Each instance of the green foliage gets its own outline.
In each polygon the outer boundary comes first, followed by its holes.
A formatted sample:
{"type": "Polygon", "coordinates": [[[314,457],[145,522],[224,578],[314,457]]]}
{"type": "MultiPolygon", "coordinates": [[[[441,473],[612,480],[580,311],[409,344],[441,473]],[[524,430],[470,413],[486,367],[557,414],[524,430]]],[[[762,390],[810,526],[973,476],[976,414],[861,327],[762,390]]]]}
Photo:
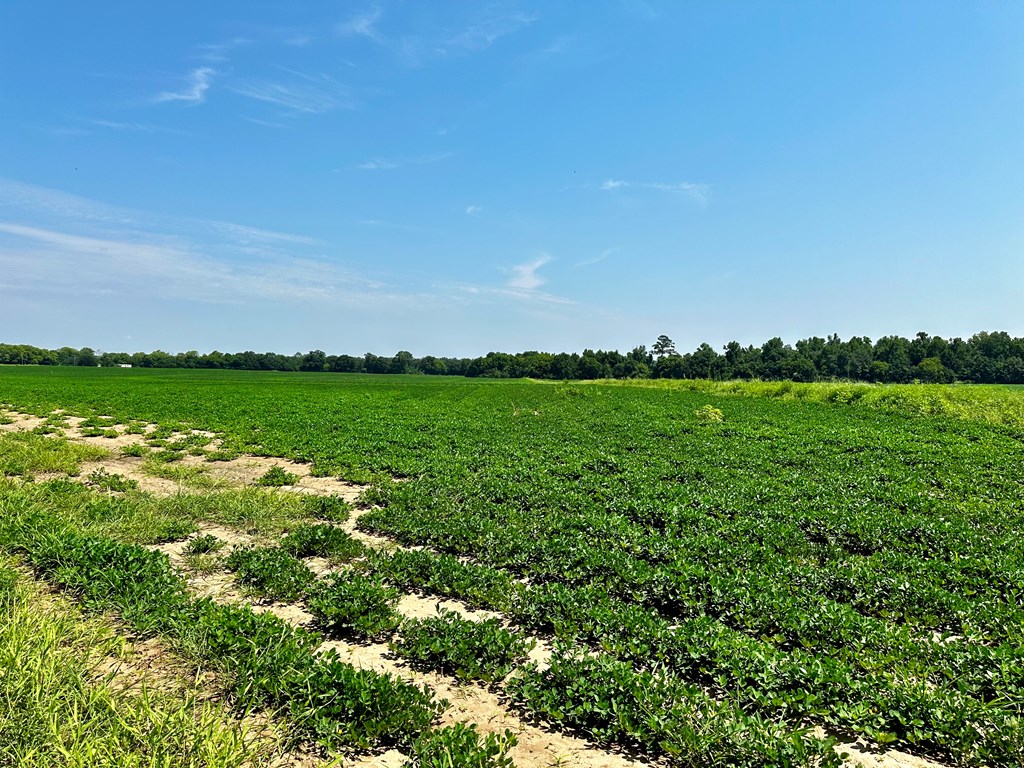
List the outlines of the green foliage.
{"type": "Polygon", "coordinates": [[[206,453],[205,456],[207,461],[216,462],[224,462],[231,461],[239,457],[239,453],[234,451],[226,450],[214,450],[206,453]]]}
{"type": "Polygon", "coordinates": [[[507,609],[512,592],[512,579],[506,572],[471,563],[464,563],[452,555],[441,555],[425,550],[398,550],[387,552],[378,550],[371,553],[368,567],[390,583],[405,590],[417,590],[427,594],[459,599],[474,607],[483,607],[495,610],[507,609]]]}
{"type": "Polygon", "coordinates": [[[82,462],[104,458],[109,455],[108,451],[93,446],[70,442],[62,438],[47,437],[27,432],[0,433],[0,476],[19,476],[30,477],[40,473],[59,473],[77,476],[82,462]]]}
{"type": "Polygon", "coordinates": [[[377,579],[353,572],[329,575],[310,588],[308,596],[308,607],[320,627],[334,635],[362,640],[378,639],[391,633],[400,625],[401,617],[395,609],[400,596],[397,590],[386,586],[377,579]]]}
{"type": "Polygon", "coordinates": [[[256,485],[268,487],[277,487],[293,485],[299,481],[299,476],[288,472],[279,466],[274,466],[267,470],[267,472],[255,481],[256,485]]]}
{"type": "Polygon", "coordinates": [[[115,473],[108,473],[105,469],[101,468],[92,472],[88,475],[88,479],[91,484],[102,490],[117,492],[124,492],[138,489],[138,482],[134,480],[115,473]]]}
{"type": "Polygon", "coordinates": [[[302,561],[280,548],[255,547],[251,548],[244,547],[235,549],[225,560],[225,565],[234,572],[237,583],[257,594],[270,600],[293,601],[302,597],[309,586],[314,580],[314,575],[302,561]]]}
{"type": "Polygon", "coordinates": [[[552,659],[550,668],[540,673],[535,666],[509,681],[508,690],[513,700],[530,713],[547,721],[575,728],[604,743],[629,743],[644,754],[666,757],[673,766],[840,766],[843,759],[833,750],[834,740],[815,737],[805,729],[781,726],[758,717],[745,715],[727,703],[713,700],[700,689],[664,672],[635,672],[628,664],[606,657],[584,657],[559,652],[552,659]]]}
{"type": "Polygon", "coordinates": [[[518,743],[517,738],[509,729],[500,734],[488,733],[482,741],[475,724],[456,723],[448,727],[424,731],[412,746],[412,759],[404,764],[403,768],[515,768],[512,759],[507,756],[507,752],[518,743]]]}
{"type": "Polygon", "coordinates": [[[192,657],[207,659],[230,678],[239,706],[265,706],[287,712],[299,734],[316,740],[330,748],[369,748],[381,744],[411,745],[445,707],[430,691],[369,670],[358,670],[342,662],[333,651],[317,654],[320,636],[291,626],[271,614],[255,614],[250,608],[188,598],[184,580],[172,571],[165,555],[100,537],[85,536],[23,496],[17,494],[18,509],[0,520],[0,547],[21,554],[45,577],[78,596],[87,607],[98,611],[117,610],[128,625],[145,634],[160,633],[173,640],[192,657]]]}
{"type": "Polygon", "coordinates": [[[328,522],[341,523],[348,520],[353,507],[341,497],[335,496],[306,495],[302,497],[302,503],[303,511],[310,517],[328,522]]]}
{"type": "Polygon", "coordinates": [[[707,404],[696,410],[694,413],[698,421],[706,423],[721,423],[724,419],[724,413],[719,409],[707,404]]]}
{"type": "Polygon", "coordinates": [[[392,649],[399,655],[418,665],[452,674],[459,678],[494,682],[502,679],[525,658],[534,643],[519,635],[504,629],[497,618],[477,622],[464,619],[452,610],[439,609],[437,616],[423,619],[408,619],[402,622],[399,636],[392,644],[392,649]]]}
{"type": "Polygon", "coordinates": [[[211,534],[206,534],[190,539],[183,550],[183,554],[188,555],[202,555],[214,553],[220,551],[224,546],[225,542],[211,534]]]}
{"type": "Polygon", "coordinates": [[[285,691],[292,704],[290,714],[302,729],[329,748],[354,747],[366,750],[376,744],[410,744],[446,708],[447,702],[438,702],[428,686],[418,687],[370,670],[356,669],[344,662],[332,650],[319,656],[316,663],[302,674],[286,680],[285,691]]]}
{"type": "Polygon", "coordinates": [[[111,681],[108,670],[110,659],[120,657],[123,641],[104,623],[83,617],[69,604],[33,588],[7,567],[0,567],[0,601],[5,617],[0,624],[0,667],[4,694],[0,699],[0,764],[24,766],[81,766],[172,765],[187,768],[239,768],[273,759],[272,740],[247,730],[223,705],[203,700],[191,685],[167,691],[166,684],[155,690],[145,685],[127,690],[111,681]]]}
{"type": "MultiPolygon", "coordinates": [[[[721,725],[713,740],[740,764],[787,764],[796,752],[778,758],[773,743],[790,744],[792,733],[810,724],[957,765],[1024,765],[1020,717],[1024,709],[1024,617],[1020,579],[1024,561],[1021,432],[1013,414],[1024,412],[1020,391],[974,387],[695,383],[645,387],[572,384],[574,397],[555,384],[410,378],[324,377],[204,372],[133,373],[131,393],[100,370],[48,371],[45,388],[33,371],[2,369],[4,396],[23,410],[93,407],[113,416],[215,429],[233,450],[309,460],[317,474],[375,479],[362,497],[359,528],[432,551],[369,556],[364,566],[382,583],[505,610],[525,629],[554,634],[566,645],[566,656],[600,653],[609,669],[574,666],[580,694],[556,676],[538,678],[535,701],[563,712],[560,696],[629,708],[630,696],[649,706],[613,661],[641,676],[692,685],[725,711],[700,703],[701,721],[721,725]],[[712,399],[731,394],[727,420],[704,429],[692,414],[712,399]],[[620,681],[616,696],[590,689],[593,674],[620,681]],[[747,753],[722,733],[746,734],[747,753]],[[543,415],[516,418],[513,402],[543,415]]],[[[299,496],[258,489],[157,499],[104,497],[48,480],[17,491],[103,532],[145,540],[162,522],[205,519],[275,536],[316,515],[299,496]]],[[[641,739],[652,754],[663,755],[657,724],[614,726],[584,707],[567,727],[604,729],[603,739],[629,749],[641,739]]],[[[681,753],[699,764],[707,755],[685,738],[681,753]]],[[[667,729],[685,734],[685,711],[667,729]]],[[[12,516],[10,501],[0,512],[0,529],[12,516]]]]}
{"type": "Polygon", "coordinates": [[[313,556],[329,558],[338,562],[344,562],[360,556],[365,552],[365,546],[345,531],[333,525],[325,524],[316,524],[312,525],[300,525],[287,534],[279,544],[283,550],[297,557],[306,557],[313,556]]]}

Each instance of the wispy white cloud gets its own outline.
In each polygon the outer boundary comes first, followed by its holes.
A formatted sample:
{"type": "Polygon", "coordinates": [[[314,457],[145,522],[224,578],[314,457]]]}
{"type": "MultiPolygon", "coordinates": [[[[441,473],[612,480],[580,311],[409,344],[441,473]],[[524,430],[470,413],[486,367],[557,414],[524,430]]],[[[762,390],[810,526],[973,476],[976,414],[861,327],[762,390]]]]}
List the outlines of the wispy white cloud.
{"type": "Polygon", "coordinates": [[[500,39],[514,33],[523,27],[536,21],[536,17],[519,14],[512,14],[490,18],[472,25],[443,41],[440,48],[446,55],[459,52],[474,52],[487,49],[500,39]]]}
{"type": "Polygon", "coordinates": [[[297,113],[320,114],[338,110],[354,110],[357,105],[348,88],[324,73],[312,75],[285,69],[293,77],[288,81],[261,80],[242,83],[232,88],[236,93],[256,100],[276,105],[297,113]]]}
{"type": "Polygon", "coordinates": [[[383,158],[373,158],[357,165],[356,168],[363,170],[391,170],[399,167],[398,162],[383,158]]]}
{"type": "Polygon", "coordinates": [[[241,119],[254,124],[273,129],[284,129],[294,127],[289,124],[265,120],[248,116],[241,116],[241,119]]]}
{"type": "Polygon", "coordinates": [[[100,238],[0,221],[0,236],[6,235],[4,248],[0,249],[0,263],[7,278],[26,290],[45,284],[49,292],[76,291],[98,294],[150,295],[154,297],[187,299],[209,303],[234,304],[254,300],[297,302],[333,299],[340,293],[380,288],[381,284],[360,278],[327,262],[306,257],[294,257],[241,262],[210,256],[197,244],[166,236],[138,234],[130,238],[100,238]]]}
{"type": "MultiPolygon", "coordinates": [[[[0,179],[0,294],[10,300],[0,303],[0,320],[13,336],[43,333],[89,345],[115,344],[110,330],[127,321],[142,347],[193,348],[204,345],[238,348],[255,345],[308,348],[309,318],[337,317],[339,311],[370,312],[379,320],[368,327],[392,329],[380,337],[361,337],[371,347],[416,349],[415,342],[428,352],[447,328],[476,328],[501,311],[538,327],[528,333],[550,333],[552,326],[580,317],[577,302],[544,292],[540,270],[548,255],[509,268],[501,285],[475,285],[449,282],[433,269],[390,274],[352,267],[335,254],[333,245],[299,234],[222,221],[183,218],[117,208],[49,189],[0,179]],[[83,318],[70,332],[67,316],[83,318]],[[267,334],[282,332],[277,342],[267,334]]],[[[368,225],[414,229],[380,220],[367,220],[368,225]]],[[[517,336],[501,343],[514,348],[527,343],[517,336]]]]}
{"type": "Polygon", "coordinates": [[[451,151],[422,155],[410,158],[400,159],[378,157],[369,159],[354,167],[361,170],[392,170],[407,166],[424,165],[443,161],[454,156],[457,152],[451,151]]]}
{"type": "Polygon", "coordinates": [[[647,189],[666,192],[676,192],[683,193],[702,203],[706,203],[710,189],[709,185],[690,182],[667,183],[661,182],[634,182],[615,179],[608,179],[598,187],[604,191],[611,191],[628,188],[647,189]]]}
{"type": "Polygon", "coordinates": [[[306,245],[317,246],[324,245],[324,241],[311,237],[273,231],[229,222],[212,221],[208,224],[216,230],[240,240],[250,242],[271,242],[306,245]]]}
{"type": "Polygon", "coordinates": [[[534,259],[519,265],[515,265],[505,270],[511,275],[506,283],[506,288],[527,291],[532,291],[545,284],[548,281],[537,273],[541,268],[552,260],[549,254],[542,253],[534,259]]]}
{"type": "Polygon", "coordinates": [[[472,216],[478,215],[482,211],[482,207],[477,205],[468,205],[465,209],[465,213],[472,216]]]}
{"type": "Polygon", "coordinates": [[[613,254],[616,249],[606,249],[596,256],[591,258],[582,260],[572,265],[577,268],[582,267],[589,266],[603,261],[613,254]]]}
{"type": "Polygon", "coordinates": [[[564,297],[532,289],[510,288],[505,288],[462,283],[455,286],[462,294],[475,299],[491,302],[514,302],[518,304],[559,305],[574,305],[578,303],[564,297]]]}
{"type": "Polygon", "coordinates": [[[197,59],[216,65],[228,61],[230,51],[236,48],[247,45],[252,44],[254,41],[247,38],[237,37],[222,42],[202,45],[198,49],[197,59]]]}
{"type": "Polygon", "coordinates": [[[210,86],[216,72],[212,67],[204,66],[193,69],[186,78],[186,83],[182,89],[177,91],[163,91],[153,99],[157,102],[164,102],[181,101],[193,104],[198,104],[205,101],[205,95],[210,86]]]}
{"type": "Polygon", "coordinates": [[[358,36],[367,38],[380,43],[383,39],[376,26],[382,15],[382,11],[378,6],[371,9],[355,15],[343,22],[336,25],[336,32],[342,36],[358,36]]]}
{"type": "Polygon", "coordinates": [[[147,123],[127,122],[114,121],[103,119],[88,119],[85,122],[91,125],[116,131],[148,133],[170,133],[184,135],[186,132],[176,129],[147,123]]]}
{"type": "Polygon", "coordinates": [[[375,7],[355,15],[336,25],[335,30],[338,35],[345,37],[363,37],[389,50],[410,65],[417,66],[427,60],[472,54],[488,49],[499,40],[514,33],[523,27],[535,21],[536,17],[518,13],[496,15],[468,24],[457,30],[436,30],[420,35],[387,35],[379,28],[383,13],[380,7],[375,7]]]}

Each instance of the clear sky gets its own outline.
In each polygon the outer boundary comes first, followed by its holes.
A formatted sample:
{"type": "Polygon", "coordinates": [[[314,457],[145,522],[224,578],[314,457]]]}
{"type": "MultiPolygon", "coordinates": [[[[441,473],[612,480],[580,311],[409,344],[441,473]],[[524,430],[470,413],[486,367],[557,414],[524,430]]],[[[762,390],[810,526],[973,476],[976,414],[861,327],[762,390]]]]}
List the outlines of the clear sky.
{"type": "Polygon", "coordinates": [[[0,342],[91,347],[107,351],[308,351],[478,355],[489,351],[627,349],[668,333],[683,352],[702,342],[760,344],[771,336],[933,334],[949,337],[996,329],[1024,336],[1024,3],[966,1],[696,2],[644,0],[447,2],[194,2],[35,0],[0,4],[0,342]]]}

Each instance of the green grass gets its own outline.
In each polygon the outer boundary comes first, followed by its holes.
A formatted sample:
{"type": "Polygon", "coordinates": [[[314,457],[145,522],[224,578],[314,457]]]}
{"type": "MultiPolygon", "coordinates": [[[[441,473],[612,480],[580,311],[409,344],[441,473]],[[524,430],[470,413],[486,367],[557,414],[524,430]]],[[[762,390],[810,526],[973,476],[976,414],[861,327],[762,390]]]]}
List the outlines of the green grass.
{"type": "Polygon", "coordinates": [[[227,487],[227,482],[214,476],[208,466],[191,464],[179,464],[176,460],[171,464],[152,455],[141,464],[141,471],[149,476],[171,480],[193,489],[215,489],[227,487]]]}
{"type": "Polygon", "coordinates": [[[72,475],[79,474],[82,462],[102,459],[110,455],[108,451],[93,446],[74,443],[60,438],[43,436],[27,432],[0,433],[0,475],[30,477],[42,473],[58,473],[72,475]]]}
{"type": "MultiPolygon", "coordinates": [[[[77,482],[57,479],[27,485],[19,491],[18,497],[47,505],[54,515],[93,531],[134,543],[151,544],[180,540],[195,532],[199,522],[219,523],[269,541],[275,540],[298,524],[310,520],[299,497],[266,489],[215,490],[207,492],[186,491],[164,497],[129,491],[125,496],[96,495],[77,482]]],[[[0,484],[0,497],[4,490],[0,484]]]]}
{"type": "Polygon", "coordinates": [[[812,383],[751,381],[661,380],[604,380],[576,383],[570,386],[590,385],[635,387],[698,392],[714,395],[731,395],[802,401],[873,408],[904,415],[931,416],[946,416],[1024,430],[1024,387],[1013,385],[874,384],[841,382],[818,382],[812,383]]]}
{"type": "Polygon", "coordinates": [[[85,617],[70,602],[48,595],[12,569],[10,560],[0,559],[0,604],[4,618],[0,625],[0,765],[39,768],[120,768],[124,766],[177,766],[199,768],[234,768],[270,762],[281,749],[269,730],[258,732],[245,726],[224,705],[206,700],[206,694],[184,681],[165,681],[154,689],[129,673],[125,683],[115,677],[112,662],[124,655],[124,641],[101,620],[85,617]]]}

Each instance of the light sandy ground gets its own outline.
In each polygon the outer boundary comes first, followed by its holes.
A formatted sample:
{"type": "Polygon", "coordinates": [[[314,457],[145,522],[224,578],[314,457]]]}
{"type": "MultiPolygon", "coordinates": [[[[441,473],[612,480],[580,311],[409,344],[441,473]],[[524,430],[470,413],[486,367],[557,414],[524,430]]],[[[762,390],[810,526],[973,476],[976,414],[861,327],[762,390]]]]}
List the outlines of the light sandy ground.
{"type": "MultiPolygon", "coordinates": [[[[251,486],[271,468],[278,467],[300,478],[295,485],[281,487],[281,491],[308,494],[338,496],[349,502],[355,501],[365,487],[328,477],[315,477],[310,474],[310,465],[285,459],[246,455],[227,461],[209,461],[201,456],[187,455],[172,465],[199,468],[217,487],[234,488],[251,486]]],[[[143,470],[145,458],[121,455],[120,449],[135,446],[147,446],[147,436],[158,428],[156,424],[145,425],[146,434],[128,434],[126,425],[118,425],[108,428],[119,433],[113,437],[84,435],[81,425],[85,420],[79,417],[63,416],[67,424],[54,433],[74,441],[110,450],[113,455],[96,461],[84,462],[77,479],[85,483],[90,473],[101,470],[133,480],[137,483],[140,490],[159,496],[164,496],[197,490],[190,483],[152,476],[143,470]]],[[[0,410],[0,415],[13,421],[0,425],[0,431],[30,431],[45,424],[44,418],[4,410],[0,410]]],[[[208,449],[215,450],[220,446],[215,433],[194,429],[190,434],[211,438],[208,449]]],[[[177,434],[172,440],[186,438],[188,434],[177,434]]]]}
{"type": "MultiPolygon", "coordinates": [[[[334,649],[341,659],[359,668],[389,673],[420,685],[427,684],[451,705],[441,718],[442,726],[457,722],[474,723],[482,734],[513,731],[519,743],[509,752],[518,768],[550,768],[554,766],[580,766],[584,768],[621,768],[664,765],[659,761],[641,761],[602,749],[585,740],[528,724],[505,707],[497,690],[463,682],[439,673],[413,670],[382,643],[354,644],[341,641],[326,641],[320,650],[334,649]]],[[[350,502],[357,499],[364,487],[329,478],[311,477],[308,465],[277,458],[245,456],[226,462],[208,462],[201,457],[185,456],[178,464],[203,467],[226,487],[248,487],[275,465],[300,477],[296,485],[283,487],[281,491],[340,496],[350,502]]],[[[194,594],[224,603],[250,603],[255,611],[270,612],[295,626],[311,626],[313,616],[298,603],[253,604],[235,585],[230,573],[193,574],[188,581],[194,594]]],[[[153,477],[142,471],[143,458],[118,455],[84,464],[80,478],[99,468],[137,481],[140,489],[157,495],[169,495],[193,489],[176,481],[153,477]]],[[[871,750],[866,744],[844,744],[839,748],[852,754],[846,764],[858,768],[945,768],[943,764],[895,750],[871,750]]],[[[471,609],[461,602],[405,594],[397,607],[405,617],[420,618],[434,615],[440,605],[473,621],[500,615],[471,609]]],[[[117,425],[118,437],[88,437],[81,434],[81,418],[65,417],[68,422],[62,433],[69,439],[110,449],[145,444],[145,436],[124,433],[124,425],[117,425]]],[[[391,749],[385,753],[345,760],[341,764],[353,768],[400,768],[408,757],[391,749]]],[[[266,543],[234,529],[214,524],[202,524],[197,535],[214,534],[230,547],[266,543]]],[[[359,509],[340,527],[371,547],[404,548],[385,537],[364,533],[356,528],[359,509]]],[[[0,409],[0,415],[13,419],[12,423],[0,425],[0,431],[28,431],[45,423],[43,419],[0,409]]],[[[280,768],[303,768],[317,765],[320,759],[311,753],[294,752],[274,764],[280,768]]],[[[173,565],[184,567],[182,553],[188,539],[152,547],[168,554],[173,565]]],[[[143,645],[139,649],[139,668],[159,664],[159,644],[150,649],[143,645]]],[[[542,667],[550,661],[551,646],[541,639],[529,656],[542,667]]],[[[307,562],[318,576],[336,570],[326,560],[314,558],[307,562]]],[[[195,432],[215,440],[215,433],[195,432]]],[[[147,434],[157,425],[146,425],[147,434]]]]}

